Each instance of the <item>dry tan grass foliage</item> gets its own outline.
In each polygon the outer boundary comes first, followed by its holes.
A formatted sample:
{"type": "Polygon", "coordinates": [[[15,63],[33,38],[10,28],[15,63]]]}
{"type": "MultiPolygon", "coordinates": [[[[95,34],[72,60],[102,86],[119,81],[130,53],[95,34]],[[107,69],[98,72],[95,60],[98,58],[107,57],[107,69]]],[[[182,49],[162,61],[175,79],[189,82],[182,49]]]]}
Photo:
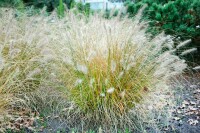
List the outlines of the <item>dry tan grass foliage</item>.
{"type": "Polygon", "coordinates": [[[33,91],[40,87],[41,82],[47,77],[48,73],[48,64],[51,59],[48,53],[44,53],[47,51],[47,46],[49,43],[50,39],[44,38],[49,33],[45,30],[41,30],[41,27],[45,28],[44,23],[39,24],[39,21],[42,21],[42,17],[31,18],[27,18],[25,15],[20,18],[15,18],[13,10],[7,10],[2,11],[0,15],[0,31],[1,29],[0,36],[0,93],[5,96],[9,95],[11,99],[17,95],[22,94],[33,91]]]}
{"type": "Polygon", "coordinates": [[[15,17],[12,11],[0,13],[0,92],[2,95],[6,93],[13,94],[19,93],[23,95],[23,93],[29,91],[31,92],[47,85],[62,92],[65,96],[70,106],[66,108],[69,125],[76,126],[76,120],[80,120],[87,126],[102,126],[102,128],[107,130],[120,128],[122,129],[135,127],[135,118],[132,114],[134,107],[143,103],[148,97],[149,92],[161,90],[159,85],[163,86],[167,86],[167,82],[173,75],[181,74],[187,65],[177,56],[172,53],[175,51],[171,37],[160,34],[151,40],[145,32],[148,25],[144,22],[140,22],[142,9],[137,15],[134,20],[119,16],[109,19],[105,19],[101,14],[97,14],[87,17],[81,14],[74,14],[73,10],[67,12],[63,19],[58,19],[54,13],[47,17],[41,15],[29,17],[23,15],[20,17],[15,17]]]}
{"type": "Polygon", "coordinates": [[[65,91],[70,101],[74,102],[84,115],[87,123],[87,121],[93,120],[99,124],[108,127],[114,126],[115,127],[121,126],[122,127],[128,123],[129,126],[134,123],[131,119],[129,112],[138,104],[142,104],[143,99],[148,99],[148,93],[154,90],[159,90],[159,87],[165,88],[169,79],[173,76],[182,73],[187,66],[184,61],[172,53],[176,50],[173,44],[172,38],[162,33],[151,40],[145,32],[148,25],[144,22],[140,22],[141,10],[134,20],[123,18],[119,16],[108,20],[97,14],[88,18],[80,14],[75,15],[70,11],[63,20],[64,23],[59,25],[63,27],[55,30],[60,37],[63,43],[59,44],[60,48],[56,45],[54,49],[58,50],[59,55],[58,55],[63,65],[59,68],[61,72],[61,76],[66,86],[65,91]],[[66,32],[62,32],[62,28],[65,28],[66,32]]]}

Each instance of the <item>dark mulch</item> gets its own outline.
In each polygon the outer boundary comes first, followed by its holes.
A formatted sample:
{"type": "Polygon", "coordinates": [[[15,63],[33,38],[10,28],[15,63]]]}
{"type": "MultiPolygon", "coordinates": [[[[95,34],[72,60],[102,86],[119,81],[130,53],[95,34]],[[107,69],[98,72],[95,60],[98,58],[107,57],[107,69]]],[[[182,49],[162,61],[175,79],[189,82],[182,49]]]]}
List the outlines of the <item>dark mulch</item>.
{"type": "Polygon", "coordinates": [[[170,132],[181,133],[200,133],[200,74],[198,73],[195,74],[186,75],[182,77],[179,77],[178,79],[179,83],[178,84],[174,84],[173,86],[176,90],[175,91],[175,96],[177,103],[177,105],[173,112],[173,118],[170,122],[170,127],[168,131],[165,132],[172,133],[170,132]],[[181,85],[183,87],[178,87],[181,85]]]}

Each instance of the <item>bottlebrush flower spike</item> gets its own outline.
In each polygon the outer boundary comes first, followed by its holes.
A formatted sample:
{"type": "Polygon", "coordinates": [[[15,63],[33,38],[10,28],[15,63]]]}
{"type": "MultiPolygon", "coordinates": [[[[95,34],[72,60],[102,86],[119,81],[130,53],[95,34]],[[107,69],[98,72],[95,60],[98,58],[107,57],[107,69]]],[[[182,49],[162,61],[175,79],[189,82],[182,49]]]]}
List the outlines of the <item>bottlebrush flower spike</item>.
{"type": "Polygon", "coordinates": [[[119,96],[122,98],[126,97],[125,96],[125,90],[121,92],[119,96]]]}
{"type": "Polygon", "coordinates": [[[116,69],[116,62],[112,60],[111,63],[111,71],[113,74],[116,69]]]}
{"type": "Polygon", "coordinates": [[[81,79],[77,79],[75,83],[75,86],[79,85],[84,81],[81,79]]]}
{"type": "Polygon", "coordinates": [[[115,89],[116,88],[112,87],[108,89],[107,92],[107,93],[112,94],[114,91],[115,89]]]}
{"type": "Polygon", "coordinates": [[[86,74],[88,73],[88,68],[84,65],[77,65],[77,69],[78,71],[83,73],[86,74]]]}
{"type": "Polygon", "coordinates": [[[101,93],[100,95],[101,97],[105,97],[105,93],[101,93]]]}

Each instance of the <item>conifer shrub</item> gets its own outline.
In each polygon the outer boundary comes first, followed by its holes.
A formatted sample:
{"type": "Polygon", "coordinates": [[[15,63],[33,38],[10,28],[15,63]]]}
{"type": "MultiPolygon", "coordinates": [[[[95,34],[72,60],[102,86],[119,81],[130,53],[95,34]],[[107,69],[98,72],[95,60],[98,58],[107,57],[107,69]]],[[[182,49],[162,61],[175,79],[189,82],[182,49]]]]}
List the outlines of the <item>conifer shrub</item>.
{"type": "MultiPolygon", "coordinates": [[[[198,0],[175,0],[171,1],[165,0],[138,0],[134,2],[129,1],[125,3],[125,6],[127,6],[127,12],[129,15],[129,17],[133,17],[136,14],[140,7],[146,4],[148,5],[144,12],[143,19],[149,21],[149,27],[147,31],[151,33],[153,37],[154,35],[161,33],[159,32],[165,31],[166,34],[174,36],[174,40],[175,42],[182,41],[189,39],[193,40],[189,43],[191,44],[186,47],[181,49],[182,51],[188,48],[196,47],[197,48],[196,52],[182,57],[188,62],[190,66],[193,66],[200,63],[199,56],[200,48],[199,50],[200,36],[200,1],[198,0]]],[[[176,53],[180,55],[180,52],[176,53]]]]}
{"type": "Polygon", "coordinates": [[[130,16],[134,16],[134,14],[136,14],[140,7],[146,4],[148,5],[148,6],[144,12],[144,16],[143,18],[149,21],[150,21],[150,25],[149,30],[153,35],[157,34],[163,31],[164,30],[166,34],[168,34],[172,35],[176,37],[180,37],[182,41],[183,40],[190,39],[195,39],[199,38],[200,34],[199,22],[200,20],[200,7],[199,9],[200,1],[198,0],[176,0],[172,1],[154,0],[139,0],[141,1],[136,1],[135,3],[130,1],[126,2],[127,10],[130,16]]]}

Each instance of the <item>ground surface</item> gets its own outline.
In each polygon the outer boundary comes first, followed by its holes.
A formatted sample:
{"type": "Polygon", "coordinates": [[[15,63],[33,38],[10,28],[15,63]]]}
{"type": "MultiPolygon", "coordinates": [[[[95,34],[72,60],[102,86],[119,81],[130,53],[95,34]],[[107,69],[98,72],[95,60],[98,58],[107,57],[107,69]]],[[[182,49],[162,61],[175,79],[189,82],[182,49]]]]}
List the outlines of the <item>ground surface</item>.
{"type": "MultiPolygon", "coordinates": [[[[170,119],[168,126],[160,126],[161,130],[161,132],[166,133],[199,133],[200,131],[200,74],[189,74],[191,75],[186,75],[178,78],[178,82],[173,85],[176,104],[175,108],[171,110],[172,114],[172,119],[170,119]]],[[[41,133],[60,133],[62,132],[67,133],[70,131],[67,125],[65,120],[60,119],[60,117],[54,115],[54,117],[41,116],[38,112],[32,112],[32,114],[31,115],[27,115],[29,111],[23,110],[19,111],[21,112],[20,117],[17,117],[10,122],[9,127],[12,129],[7,130],[7,132],[12,133],[13,133],[15,129],[17,129],[19,133],[20,132],[24,132],[24,133],[28,132],[30,133],[34,131],[34,130],[41,133]]],[[[146,130],[153,133],[160,132],[160,131],[150,128],[146,130]]],[[[162,119],[161,122],[162,124],[162,119]]]]}
{"type": "Polygon", "coordinates": [[[177,88],[175,95],[177,102],[177,106],[173,111],[173,118],[170,123],[171,129],[168,131],[166,132],[170,132],[173,130],[178,133],[199,133],[200,131],[200,75],[198,74],[192,74],[194,75],[184,76],[184,78],[179,78],[180,84],[178,84],[183,86],[182,90],[181,88],[177,88]]]}

